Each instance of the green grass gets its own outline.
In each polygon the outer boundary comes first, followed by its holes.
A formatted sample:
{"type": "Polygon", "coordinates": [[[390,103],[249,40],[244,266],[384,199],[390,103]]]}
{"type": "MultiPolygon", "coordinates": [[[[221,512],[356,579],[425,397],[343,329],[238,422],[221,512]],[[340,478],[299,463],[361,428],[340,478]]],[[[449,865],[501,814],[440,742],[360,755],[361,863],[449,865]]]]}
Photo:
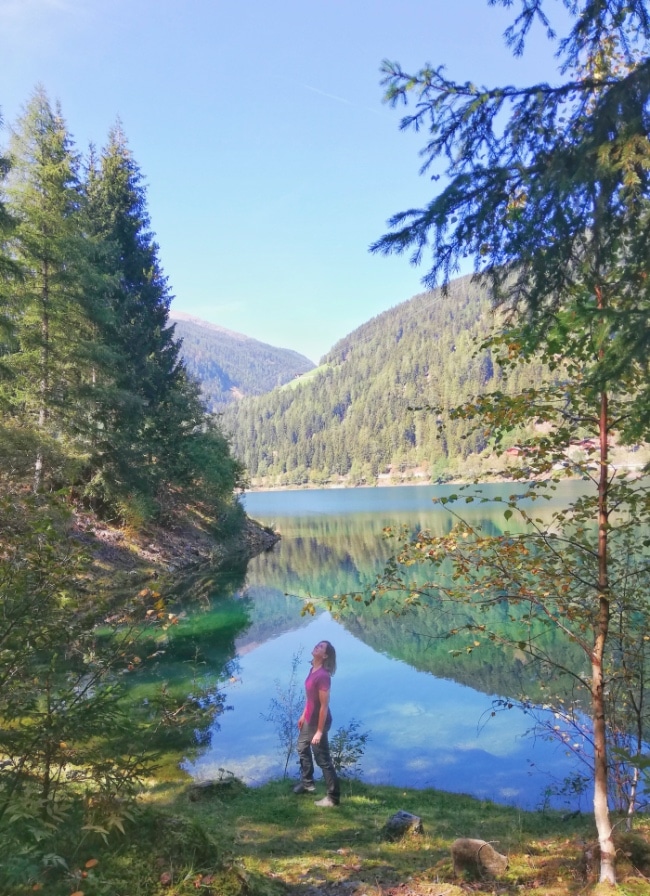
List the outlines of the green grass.
{"type": "MultiPolygon", "coordinates": [[[[456,837],[470,837],[491,841],[497,850],[509,856],[510,866],[499,882],[499,893],[518,893],[529,889],[551,894],[587,893],[588,876],[584,858],[584,845],[596,840],[592,817],[585,815],[563,819],[562,813],[526,812],[469,797],[432,790],[412,790],[346,782],[340,807],[328,810],[315,808],[312,796],[294,796],[290,781],[276,781],[259,788],[244,789],[230,798],[214,797],[192,803],[181,793],[176,800],[177,810],[189,813],[205,832],[231,836],[231,849],[251,893],[278,893],[297,886],[325,887],[346,884],[350,894],[407,882],[412,889],[416,880],[421,893],[440,881],[451,887],[464,883],[454,877],[449,848],[456,837]],[[382,832],[387,819],[401,809],[422,817],[423,833],[392,842],[382,832]]],[[[645,881],[631,870],[629,860],[622,855],[621,873],[627,880],[627,896],[650,892],[645,881]]],[[[650,846],[641,845],[635,859],[650,873],[650,846]]],[[[494,893],[494,882],[487,883],[483,891],[480,882],[473,882],[474,893],[494,893]]],[[[644,835],[650,834],[650,826],[645,822],[644,835]]]]}
{"type": "MultiPolygon", "coordinates": [[[[175,896],[278,896],[310,890],[353,896],[377,896],[402,883],[408,895],[515,894],[526,892],[555,896],[602,893],[585,863],[585,846],[595,842],[593,819],[588,814],[567,818],[556,812],[531,812],[435,790],[414,790],[344,781],[341,805],[334,810],[314,807],[314,797],[293,795],[290,781],[277,781],[251,789],[226,776],[224,784],[197,794],[188,783],[174,782],[154,785],[141,801],[141,810],[133,822],[126,822],[124,836],[114,829],[106,843],[100,836],[86,838],[81,847],[70,830],[66,866],[34,875],[11,891],[17,896],[41,890],[49,896],[69,896],[76,891],[88,896],[175,896]],[[454,876],[449,847],[458,836],[484,839],[509,857],[509,868],[497,881],[454,876]],[[391,842],[382,831],[387,820],[400,809],[421,816],[424,832],[391,842]]],[[[636,819],[634,837],[620,840],[619,896],[646,896],[650,891],[650,822],[642,817],[636,819]]]]}
{"type": "Polygon", "coordinates": [[[281,386],[279,390],[293,389],[318,376],[330,367],[330,364],[323,364],[305,373],[298,376],[281,386]]]}

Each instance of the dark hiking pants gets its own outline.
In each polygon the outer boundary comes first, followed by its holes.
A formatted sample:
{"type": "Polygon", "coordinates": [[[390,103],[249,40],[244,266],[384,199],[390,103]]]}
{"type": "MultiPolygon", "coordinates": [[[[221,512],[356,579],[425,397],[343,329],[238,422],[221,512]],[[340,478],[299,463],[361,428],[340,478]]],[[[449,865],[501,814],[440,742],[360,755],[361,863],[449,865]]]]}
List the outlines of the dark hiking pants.
{"type": "Polygon", "coordinates": [[[297,747],[301,773],[301,783],[306,787],[314,787],[314,760],[322,771],[326,786],[327,794],[337,805],[340,800],[340,787],[330,754],[328,736],[326,732],[323,733],[319,744],[312,744],[311,741],[318,727],[304,724],[298,738],[297,747]]]}

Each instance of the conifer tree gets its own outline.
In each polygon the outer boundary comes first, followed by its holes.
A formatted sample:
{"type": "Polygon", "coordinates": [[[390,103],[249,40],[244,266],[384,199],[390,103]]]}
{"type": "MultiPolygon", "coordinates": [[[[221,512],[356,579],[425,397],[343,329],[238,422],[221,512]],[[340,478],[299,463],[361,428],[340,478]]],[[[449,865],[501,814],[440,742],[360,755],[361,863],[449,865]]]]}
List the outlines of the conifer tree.
{"type": "Polygon", "coordinates": [[[161,495],[171,482],[178,486],[192,487],[203,481],[212,497],[232,492],[241,472],[218,428],[207,419],[197,386],[189,377],[180,357],[180,346],[168,317],[172,297],[160,264],[157,245],[151,231],[143,178],[119,122],[111,129],[106,147],[89,162],[86,190],[88,230],[104,254],[102,264],[109,279],[101,340],[111,352],[110,381],[106,387],[105,400],[98,409],[97,440],[89,493],[100,502],[139,505],[144,514],[155,514],[160,510],[161,495]],[[214,467],[210,472],[201,465],[207,458],[214,467]],[[216,489],[215,471],[220,470],[220,488],[216,489]]]}
{"type": "Polygon", "coordinates": [[[151,232],[142,175],[132,156],[122,129],[118,123],[110,132],[107,144],[97,158],[91,156],[87,179],[87,208],[89,233],[104,246],[103,266],[112,280],[106,298],[108,310],[103,326],[102,340],[110,346],[113,357],[111,366],[113,389],[110,397],[101,407],[95,465],[90,490],[101,500],[137,494],[145,500],[153,499],[162,471],[159,445],[167,423],[170,397],[184,380],[178,358],[179,347],[168,324],[168,313],[171,297],[158,258],[158,249],[151,232]]]}
{"type": "Polygon", "coordinates": [[[38,87],[15,126],[10,143],[11,170],[7,190],[9,208],[16,220],[10,246],[12,256],[22,273],[14,282],[9,312],[15,328],[15,342],[5,361],[12,375],[10,420],[32,434],[35,449],[34,488],[38,492],[48,480],[57,483],[72,472],[68,461],[83,454],[83,391],[91,375],[88,361],[92,330],[87,308],[89,297],[84,280],[85,250],[80,217],[81,189],[78,172],[80,163],[59,108],[53,109],[44,90],[38,87]]]}
{"type": "MultiPolygon", "coordinates": [[[[607,329],[594,385],[615,382],[635,365],[645,365],[650,337],[647,308],[650,303],[650,288],[646,274],[650,257],[650,153],[648,149],[650,82],[650,17],[643,1],[608,0],[602,3],[565,4],[573,13],[573,26],[559,45],[562,83],[488,87],[448,80],[442,66],[427,66],[415,74],[406,73],[398,63],[385,62],[382,67],[387,101],[394,105],[415,100],[416,110],[401,120],[402,129],[428,130],[430,136],[422,152],[425,172],[439,159],[447,164],[447,183],[425,207],[396,214],[390,220],[391,230],[371,247],[380,254],[409,252],[417,265],[430,253],[425,284],[446,283],[465,257],[474,259],[476,272],[490,285],[493,301],[515,304],[526,312],[533,333],[544,334],[568,294],[600,295],[605,317],[582,298],[580,327],[603,326],[607,329]]],[[[552,32],[542,1],[521,0],[522,11],[506,35],[515,52],[522,52],[528,32],[537,18],[552,32]]],[[[649,413],[624,421],[624,432],[633,438],[650,425],[649,413]]],[[[639,384],[637,400],[644,413],[650,402],[650,384],[639,384]]]]}
{"type": "MultiPolygon", "coordinates": [[[[567,407],[573,408],[575,426],[581,419],[595,420],[598,443],[598,497],[592,509],[598,537],[593,556],[591,682],[594,741],[594,811],[601,849],[601,881],[615,882],[615,851],[608,809],[605,660],[610,618],[617,596],[614,584],[610,527],[613,511],[610,449],[613,436],[628,442],[650,433],[650,380],[648,376],[650,223],[650,18],[645,0],[615,0],[565,2],[572,24],[559,49],[561,83],[487,87],[448,80],[442,66],[427,66],[415,74],[406,73],[398,63],[383,63],[387,100],[392,103],[416,101],[415,111],[402,120],[402,128],[427,129],[430,135],[423,150],[425,172],[438,158],[446,161],[448,182],[425,208],[408,210],[391,218],[391,230],[372,247],[382,253],[409,251],[417,264],[430,249],[432,256],[425,282],[446,281],[466,256],[474,258],[476,274],[490,284],[494,301],[521,311],[522,327],[511,340],[529,357],[538,346],[549,363],[557,367],[567,361],[572,374],[567,386],[567,407]],[[612,392],[625,410],[613,416],[612,392]]],[[[505,35],[515,53],[522,53],[529,30],[538,20],[554,38],[545,0],[521,0],[520,13],[505,35]]],[[[559,436],[570,438],[570,426],[559,428],[559,436]]],[[[513,0],[498,0],[509,7],[513,0]]]]}

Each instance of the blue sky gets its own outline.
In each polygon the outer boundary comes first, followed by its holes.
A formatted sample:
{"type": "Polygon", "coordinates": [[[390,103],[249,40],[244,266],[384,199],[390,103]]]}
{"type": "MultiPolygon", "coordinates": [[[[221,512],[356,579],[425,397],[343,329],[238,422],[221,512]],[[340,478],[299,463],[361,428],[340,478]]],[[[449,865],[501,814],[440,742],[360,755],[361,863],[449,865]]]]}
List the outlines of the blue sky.
{"type": "MultiPolygon", "coordinates": [[[[152,225],[174,299],[172,308],[278,346],[294,349],[317,361],[335,342],[368,319],[422,291],[422,270],[411,267],[407,258],[370,256],[367,246],[382,234],[390,214],[424,203],[437,187],[418,173],[421,136],[399,132],[400,112],[382,104],[379,65],[387,57],[414,71],[426,62],[446,65],[449,75],[479,83],[520,83],[556,77],[553,49],[540,33],[523,59],[513,59],[501,36],[513,13],[479,0],[247,0],[0,0],[0,109],[6,125],[13,122],[38,82],[59,102],[78,149],[84,151],[90,142],[101,145],[118,115],[147,182],[152,225]]],[[[548,0],[551,13],[560,0],[548,0]]]]}

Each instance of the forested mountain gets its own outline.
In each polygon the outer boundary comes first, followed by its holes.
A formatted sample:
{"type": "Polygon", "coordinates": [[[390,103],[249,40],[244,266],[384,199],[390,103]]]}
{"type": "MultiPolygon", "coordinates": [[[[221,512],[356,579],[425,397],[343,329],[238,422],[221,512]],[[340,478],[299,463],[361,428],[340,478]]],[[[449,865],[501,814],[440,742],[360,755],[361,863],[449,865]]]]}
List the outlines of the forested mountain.
{"type": "Polygon", "coordinates": [[[181,312],[170,310],[170,318],[175,324],[175,334],[181,341],[181,356],[190,375],[200,382],[202,395],[211,411],[219,411],[227,405],[244,397],[261,395],[313,369],[315,365],[303,355],[288,349],[277,348],[181,312]]]}
{"type": "MultiPolygon", "coordinates": [[[[468,425],[462,420],[444,420],[444,430],[434,407],[450,408],[484,391],[507,387],[489,351],[477,351],[477,342],[490,333],[495,319],[486,296],[468,276],[452,282],[446,295],[438,291],[421,294],[370,320],[335,345],[312,376],[255,399],[249,399],[227,409],[223,418],[224,429],[232,435],[233,449],[249,471],[252,484],[364,484],[385,481],[429,481],[461,473],[466,475],[481,471],[480,455],[489,445],[489,433],[467,435],[468,425]]],[[[522,375],[532,380],[542,375],[541,369],[528,369],[525,374],[509,373],[507,391],[520,390],[522,375]]]]}

